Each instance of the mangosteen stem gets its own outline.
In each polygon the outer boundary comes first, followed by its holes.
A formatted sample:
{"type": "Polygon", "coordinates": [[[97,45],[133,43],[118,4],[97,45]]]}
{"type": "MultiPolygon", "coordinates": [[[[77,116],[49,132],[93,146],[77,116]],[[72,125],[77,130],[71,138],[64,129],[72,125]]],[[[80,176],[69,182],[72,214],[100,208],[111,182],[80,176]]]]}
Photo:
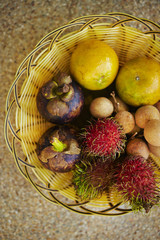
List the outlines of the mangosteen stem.
{"type": "Polygon", "coordinates": [[[69,85],[64,83],[64,84],[60,86],[56,89],[56,93],[57,95],[61,95],[65,93],[68,93],[70,89],[70,86],[69,85]]]}
{"type": "Polygon", "coordinates": [[[52,140],[51,145],[52,143],[54,150],[54,151],[59,152],[63,152],[65,148],[66,150],[67,146],[67,145],[61,141],[56,137],[52,138],[52,140]]]}

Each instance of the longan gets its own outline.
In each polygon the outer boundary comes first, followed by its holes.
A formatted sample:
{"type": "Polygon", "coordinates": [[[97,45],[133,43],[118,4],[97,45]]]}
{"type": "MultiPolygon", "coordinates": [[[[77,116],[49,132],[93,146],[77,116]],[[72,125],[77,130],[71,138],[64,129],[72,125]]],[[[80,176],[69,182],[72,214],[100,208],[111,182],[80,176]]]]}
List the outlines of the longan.
{"type": "Polygon", "coordinates": [[[155,155],[155,156],[160,157],[160,146],[154,146],[150,144],[148,144],[150,152],[155,155]]]}
{"type": "Polygon", "coordinates": [[[144,131],[144,136],[147,142],[152,145],[155,146],[160,146],[160,120],[155,119],[151,119],[153,120],[148,121],[145,126],[144,131]]]}
{"type": "Polygon", "coordinates": [[[99,97],[97,98],[96,98],[91,102],[90,107],[90,112],[92,115],[93,116],[97,118],[102,118],[109,117],[113,112],[114,108],[112,103],[108,98],[104,97],[99,97]]]}
{"type": "Polygon", "coordinates": [[[135,155],[139,155],[145,158],[146,159],[148,158],[149,154],[149,150],[147,145],[144,140],[143,140],[139,138],[135,138],[131,140],[130,140],[127,145],[126,148],[126,152],[129,154],[135,155]]]}
{"type": "Polygon", "coordinates": [[[143,106],[137,109],[137,111],[135,113],[135,119],[136,123],[140,128],[144,128],[146,123],[150,120],[153,119],[158,119],[159,121],[160,117],[160,114],[158,110],[155,106],[150,105],[146,105],[144,106],[143,106]]]}
{"type": "Polygon", "coordinates": [[[135,125],[135,120],[133,114],[127,111],[122,111],[118,112],[115,116],[115,118],[123,128],[125,133],[126,133],[126,134],[130,132],[134,129],[135,125]]]}

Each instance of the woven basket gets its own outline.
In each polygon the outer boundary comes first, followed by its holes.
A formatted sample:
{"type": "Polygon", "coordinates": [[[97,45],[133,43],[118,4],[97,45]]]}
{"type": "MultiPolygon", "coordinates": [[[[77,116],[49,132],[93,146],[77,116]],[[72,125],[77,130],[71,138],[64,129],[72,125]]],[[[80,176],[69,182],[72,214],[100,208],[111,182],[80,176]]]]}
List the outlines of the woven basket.
{"type": "MultiPolygon", "coordinates": [[[[133,210],[129,209],[127,204],[123,206],[119,195],[114,189],[96,200],[88,202],[80,202],[76,196],[72,182],[72,173],[54,173],[43,167],[37,157],[36,150],[36,144],[41,135],[49,128],[53,125],[42,118],[37,109],[36,102],[36,97],[40,87],[60,71],[69,73],[69,64],[71,55],[77,44],[86,39],[98,39],[104,41],[114,49],[118,55],[121,67],[127,61],[137,56],[148,56],[160,62],[160,40],[158,36],[160,33],[160,26],[149,20],[136,17],[121,13],[111,13],[104,15],[85,16],[76,19],[61,27],[51,32],[41,39],[34,49],[24,60],[19,67],[16,74],[15,79],[8,93],[6,104],[5,135],[7,145],[14,157],[18,168],[22,174],[35,188],[44,198],[51,202],[62,206],[75,212],[87,215],[95,215],[116,216],[128,213],[133,210]],[[19,144],[23,151],[15,150],[19,144]]],[[[151,154],[150,159],[156,168],[160,177],[160,159],[151,154]]]]}

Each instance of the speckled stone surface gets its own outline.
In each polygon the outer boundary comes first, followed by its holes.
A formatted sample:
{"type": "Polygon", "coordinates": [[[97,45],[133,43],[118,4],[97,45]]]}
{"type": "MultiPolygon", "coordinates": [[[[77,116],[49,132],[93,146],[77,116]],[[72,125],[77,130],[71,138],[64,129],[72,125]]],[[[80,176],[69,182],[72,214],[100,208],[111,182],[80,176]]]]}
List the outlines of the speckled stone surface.
{"type": "Polygon", "coordinates": [[[101,0],[97,1],[93,0],[53,0],[38,1],[30,0],[4,0],[0,0],[0,50],[1,54],[0,65],[0,108],[1,112],[0,123],[0,130],[1,134],[0,141],[0,216],[0,240],[52,240],[100,240],[104,239],[109,240],[113,239],[116,240],[156,240],[160,239],[160,209],[154,207],[149,215],[132,213],[119,217],[84,216],[73,213],[59,206],[54,205],[42,198],[30,184],[19,172],[15,164],[13,157],[6,146],[3,135],[5,112],[4,108],[6,96],[10,86],[14,79],[15,72],[22,61],[44,35],[77,17],[92,14],[104,14],[110,12],[123,12],[131,14],[138,17],[144,17],[154,21],[160,25],[160,0],[135,0],[131,1],[127,0],[101,0]]]}

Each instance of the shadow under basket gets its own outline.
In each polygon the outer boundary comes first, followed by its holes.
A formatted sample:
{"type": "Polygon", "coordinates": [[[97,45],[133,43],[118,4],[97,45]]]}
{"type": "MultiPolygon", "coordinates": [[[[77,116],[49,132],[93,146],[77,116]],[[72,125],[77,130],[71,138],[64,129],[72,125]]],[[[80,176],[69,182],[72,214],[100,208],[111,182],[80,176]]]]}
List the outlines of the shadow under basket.
{"type": "MultiPolygon", "coordinates": [[[[22,174],[46,200],[64,207],[74,212],[86,215],[93,215],[116,216],[125,214],[132,211],[128,203],[123,204],[121,198],[117,192],[113,189],[98,199],[87,202],[80,202],[76,195],[72,181],[72,173],[55,173],[43,167],[38,158],[36,152],[37,143],[42,134],[53,125],[45,120],[38,112],[36,102],[36,97],[41,86],[46,82],[52,79],[54,75],[63,72],[69,73],[69,65],[71,55],[77,45],[86,39],[97,39],[105,42],[113,48],[119,57],[120,67],[127,61],[138,56],[145,56],[150,57],[160,62],[160,26],[150,20],[139,18],[122,13],[110,13],[105,15],[97,15],[80,17],[57,29],[51,32],[41,39],[34,49],[24,60],[19,67],[15,76],[15,79],[8,93],[6,104],[5,135],[7,146],[13,155],[18,168],[22,174]]],[[[156,168],[160,177],[160,159],[151,154],[149,158],[156,168]]]]}

